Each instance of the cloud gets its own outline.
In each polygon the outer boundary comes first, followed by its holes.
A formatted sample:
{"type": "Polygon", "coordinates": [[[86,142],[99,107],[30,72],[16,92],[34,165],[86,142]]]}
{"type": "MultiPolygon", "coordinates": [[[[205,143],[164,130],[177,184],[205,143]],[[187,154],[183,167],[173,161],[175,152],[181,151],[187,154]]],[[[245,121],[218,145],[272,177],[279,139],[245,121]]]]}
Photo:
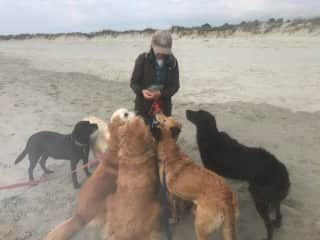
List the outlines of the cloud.
{"type": "Polygon", "coordinates": [[[121,30],[134,28],[139,29],[147,27],[164,28],[174,25],[187,25],[189,26],[202,24],[207,22],[213,25],[222,24],[225,22],[238,22],[242,20],[265,19],[272,17],[281,17],[288,18],[313,16],[320,15],[320,0],[204,0],[159,0],[155,1],[145,0],[134,1],[128,0],[30,0],[0,0],[0,7],[1,11],[0,18],[0,34],[4,34],[28,32],[59,32],[82,31],[89,32],[104,29],[112,29],[121,30]]]}
{"type": "Polygon", "coordinates": [[[306,1],[302,0],[281,0],[283,1],[275,0],[225,0],[223,9],[225,9],[225,14],[237,19],[242,18],[251,18],[282,17],[286,18],[305,17],[320,15],[320,2],[315,0],[310,0],[306,1]]]}

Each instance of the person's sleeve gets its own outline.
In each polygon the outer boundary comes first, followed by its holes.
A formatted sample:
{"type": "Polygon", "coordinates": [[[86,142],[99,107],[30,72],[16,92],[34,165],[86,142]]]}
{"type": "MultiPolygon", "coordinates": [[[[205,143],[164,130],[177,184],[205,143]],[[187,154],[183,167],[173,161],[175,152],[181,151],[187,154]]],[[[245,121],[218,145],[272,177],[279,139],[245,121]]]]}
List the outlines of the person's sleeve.
{"type": "Polygon", "coordinates": [[[176,60],[174,69],[172,70],[173,72],[172,79],[170,79],[168,83],[161,91],[161,96],[167,98],[172,97],[178,90],[180,86],[179,77],[179,69],[177,60],[176,60]]]}
{"type": "Polygon", "coordinates": [[[134,93],[138,95],[138,94],[142,94],[142,89],[141,84],[143,77],[143,66],[144,60],[142,55],[141,55],[136,59],[134,69],[131,78],[130,82],[130,86],[134,92],[134,93]]]}

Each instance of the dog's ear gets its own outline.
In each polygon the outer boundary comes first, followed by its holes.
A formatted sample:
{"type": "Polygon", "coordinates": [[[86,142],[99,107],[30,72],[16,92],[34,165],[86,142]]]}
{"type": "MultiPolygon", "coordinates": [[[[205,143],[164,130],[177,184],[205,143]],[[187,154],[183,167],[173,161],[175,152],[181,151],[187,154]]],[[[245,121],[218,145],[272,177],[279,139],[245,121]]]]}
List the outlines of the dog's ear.
{"type": "Polygon", "coordinates": [[[161,129],[157,127],[152,127],[151,130],[151,132],[156,141],[159,141],[161,137],[161,129]]]}
{"type": "Polygon", "coordinates": [[[80,121],[76,124],[78,125],[85,126],[86,125],[90,125],[90,121],[89,121],[84,120],[80,121]]]}
{"type": "Polygon", "coordinates": [[[71,134],[73,139],[76,141],[81,143],[82,144],[88,144],[89,140],[89,135],[87,129],[88,131],[89,122],[87,121],[80,121],[76,123],[73,129],[71,134]]]}
{"type": "Polygon", "coordinates": [[[177,139],[181,131],[181,128],[179,127],[171,127],[170,129],[172,137],[177,139]]]}

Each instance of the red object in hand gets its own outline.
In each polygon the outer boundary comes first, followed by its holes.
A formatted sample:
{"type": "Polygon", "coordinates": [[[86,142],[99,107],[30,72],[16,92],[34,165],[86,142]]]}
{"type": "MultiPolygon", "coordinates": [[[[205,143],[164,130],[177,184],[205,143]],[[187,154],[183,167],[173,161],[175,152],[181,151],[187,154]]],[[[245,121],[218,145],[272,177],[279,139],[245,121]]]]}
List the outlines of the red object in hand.
{"type": "Polygon", "coordinates": [[[155,100],[152,105],[152,113],[155,114],[162,112],[162,104],[160,100],[155,100]]]}

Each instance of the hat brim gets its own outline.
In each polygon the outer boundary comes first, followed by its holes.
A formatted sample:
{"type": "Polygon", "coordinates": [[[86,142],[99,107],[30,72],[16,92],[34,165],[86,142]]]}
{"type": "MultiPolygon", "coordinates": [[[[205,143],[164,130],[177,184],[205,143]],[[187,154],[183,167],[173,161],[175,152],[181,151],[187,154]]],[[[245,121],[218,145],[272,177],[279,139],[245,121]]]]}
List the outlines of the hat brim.
{"type": "Polygon", "coordinates": [[[153,45],[152,47],[155,54],[161,54],[168,55],[172,54],[171,48],[166,48],[159,46],[153,45]]]}

